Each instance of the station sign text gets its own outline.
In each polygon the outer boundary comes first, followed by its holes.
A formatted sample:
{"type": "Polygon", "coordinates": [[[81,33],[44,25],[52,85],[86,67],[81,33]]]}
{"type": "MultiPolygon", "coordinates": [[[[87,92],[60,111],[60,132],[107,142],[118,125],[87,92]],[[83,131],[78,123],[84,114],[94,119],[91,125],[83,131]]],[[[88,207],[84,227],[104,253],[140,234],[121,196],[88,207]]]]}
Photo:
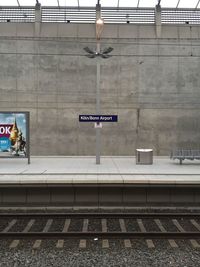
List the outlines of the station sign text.
{"type": "Polygon", "coordinates": [[[118,116],[116,115],[79,115],[79,122],[117,122],[118,120],[118,116]]]}

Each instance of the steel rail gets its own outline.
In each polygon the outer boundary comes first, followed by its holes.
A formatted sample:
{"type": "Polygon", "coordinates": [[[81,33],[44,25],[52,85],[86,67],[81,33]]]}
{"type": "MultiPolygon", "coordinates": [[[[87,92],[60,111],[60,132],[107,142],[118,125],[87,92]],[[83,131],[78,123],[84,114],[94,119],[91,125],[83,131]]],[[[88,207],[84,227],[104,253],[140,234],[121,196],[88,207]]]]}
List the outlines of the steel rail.
{"type": "Polygon", "coordinates": [[[126,212],[128,213],[123,212],[119,213],[109,213],[101,212],[103,213],[87,212],[83,212],[79,213],[75,212],[74,213],[70,212],[71,213],[0,213],[0,219],[5,218],[57,218],[72,218],[79,219],[88,218],[93,219],[108,218],[112,219],[125,218],[135,219],[136,218],[144,219],[167,218],[173,219],[171,218],[200,218],[200,213],[148,213],[132,213],[126,212]]]}
{"type": "Polygon", "coordinates": [[[124,239],[128,238],[129,239],[199,239],[200,237],[200,232],[0,232],[0,239],[55,239],[63,239],[74,238],[79,239],[83,238],[86,239],[97,238],[102,239],[107,238],[111,239],[113,238],[124,239]]]}

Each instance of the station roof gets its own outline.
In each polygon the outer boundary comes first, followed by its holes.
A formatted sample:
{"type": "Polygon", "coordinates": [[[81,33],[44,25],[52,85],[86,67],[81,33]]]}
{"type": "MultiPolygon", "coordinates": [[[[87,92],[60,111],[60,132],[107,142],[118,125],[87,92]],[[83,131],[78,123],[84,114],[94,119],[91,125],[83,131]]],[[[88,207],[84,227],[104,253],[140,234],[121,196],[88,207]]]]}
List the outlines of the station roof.
{"type": "MultiPolygon", "coordinates": [[[[100,0],[100,3],[102,7],[112,7],[116,8],[125,7],[136,8],[140,8],[144,7],[149,8],[155,7],[155,5],[159,2],[161,6],[161,7],[166,8],[196,8],[194,9],[200,8],[200,0],[100,0]]],[[[93,7],[97,4],[97,0],[38,0],[39,4],[40,2],[42,6],[71,6],[79,8],[80,7],[93,7]]],[[[0,6],[35,6],[36,2],[36,0],[0,0],[0,6]]]]}

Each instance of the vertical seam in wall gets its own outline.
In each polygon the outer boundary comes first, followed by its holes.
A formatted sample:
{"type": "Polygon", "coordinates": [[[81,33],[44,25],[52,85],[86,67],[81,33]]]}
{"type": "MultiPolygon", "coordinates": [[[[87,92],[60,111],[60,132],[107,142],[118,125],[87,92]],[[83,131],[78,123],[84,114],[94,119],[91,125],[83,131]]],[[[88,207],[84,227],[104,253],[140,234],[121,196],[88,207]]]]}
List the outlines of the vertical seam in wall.
{"type": "Polygon", "coordinates": [[[18,77],[17,79],[18,75],[17,72],[18,74],[18,66],[17,62],[18,54],[18,40],[16,40],[16,53],[15,62],[16,66],[15,70],[16,68],[15,76],[16,74],[15,80],[16,86],[16,90],[15,94],[16,92],[15,99],[16,103],[15,104],[15,109],[17,112],[18,108],[17,110],[18,106],[18,100],[17,102],[18,96],[18,77]]]}
{"type": "Polygon", "coordinates": [[[145,200],[146,204],[148,204],[148,191],[149,187],[146,187],[145,190],[145,196],[146,200],[145,198],[146,202],[145,200]]]}
{"type": "Polygon", "coordinates": [[[2,191],[4,190],[0,189],[0,204],[4,203],[3,202],[3,196],[2,193],[3,195],[2,191]]]}
{"type": "Polygon", "coordinates": [[[100,187],[98,182],[97,187],[97,192],[98,196],[97,205],[98,209],[100,209],[100,187]]]}
{"type": "Polygon", "coordinates": [[[76,197],[76,187],[74,186],[74,182],[72,185],[73,191],[73,206],[75,207],[77,205],[76,200],[77,200],[76,197]]]}
{"type": "MultiPolygon", "coordinates": [[[[119,78],[118,82],[119,80],[117,87],[117,105],[116,112],[118,116],[119,110],[119,92],[121,87],[120,82],[120,76],[121,78],[120,71],[120,63],[119,65],[120,59],[122,57],[118,58],[120,57],[116,58],[118,66],[118,73],[119,71],[118,80],[119,78]]],[[[117,153],[118,155],[120,151],[119,146],[120,141],[119,140],[119,134],[120,132],[119,123],[117,123],[117,140],[116,140],[118,145],[117,148],[117,153]]],[[[118,27],[118,35],[119,33],[119,25],[118,27]]]]}
{"type": "MultiPolygon", "coordinates": [[[[158,156],[160,152],[158,151],[160,150],[159,147],[159,134],[156,132],[158,131],[156,131],[154,143],[155,145],[155,150],[158,156]]],[[[157,42],[158,47],[157,48],[157,61],[158,67],[159,67],[160,63],[160,58],[158,46],[159,47],[158,43],[157,42]]],[[[159,88],[157,86],[156,90],[156,93],[159,94],[159,88]]],[[[157,68],[159,69],[160,69],[160,68],[157,68]]]]}
{"type": "MultiPolygon", "coordinates": [[[[38,117],[39,107],[38,101],[39,95],[38,97],[39,89],[39,76],[38,74],[40,62],[39,57],[39,40],[37,40],[34,42],[35,46],[35,50],[37,49],[36,53],[34,54],[36,54],[35,71],[35,76],[36,96],[37,101],[36,104],[36,133],[35,137],[37,141],[38,138],[38,119],[39,115],[38,117]]],[[[38,152],[35,153],[38,154],[38,152]]]]}
{"type": "Polygon", "coordinates": [[[119,24],[117,27],[117,38],[119,41],[119,24]]]}
{"type": "Polygon", "coordinates": [[[121,198],[122,202],[121,203],[121,207],[125,207],[124,196],[124,180],[123,182],[123,186],[121,188],[121,198]]]}
{"type": "Polygon", "coordinates": [[[52,204],[52,199],[53,189],[49,187],[49,204],[53,205],[52,204]]]}
{"type": "MultiPolygon", "coordinates": [[[[55,104],[56,108],[56,136],[59,136],[59,128],[58,130],[59,122],[59,115],[60,111],[59,113],[58,97],[58,51],[59,37],[59,32],[58,34],[59,30],[59,23],[57,23],[56,26],[57,26],[56,31],[56,40],[58,40],[56,43],[56,64],[57,62],[56,67],[56,98],[55,96],[56,102],[56,106],[55,104]]],[[[59,154],[58,151],[58,146],[56,146],[56,153],[59,154]]]]}
{"type": "Polygon", "coordinates": [[[25,190],[26,202],[27,205],[28,203],[28,188],[26,186],[25,190]]]}
{"type": "MultiPolygon", "coordinates": [[[[79,142],[79,138],[80,124],[78,118],[77,119],[77,139],[76,146],[77,144],[76,151],[76,155],[80,155],[79,146],[80,148],[79,142]]],[[[77,55],[76,63],[78,67],[77,68],[77,74],[79,78],[79,81],[80,81],[80,76],[81,78],[80,71],[80,59],[81,57],[77,55]]],[[[80,51],[80,40],[78,37],[77,42],[77,47],[80,51]]],[[[80,82],[79,82],[79,86],[80,86],[80,82]]],[[[79,88],[78,90],[80,90],[80,87],[79,88]]]]}
{"type": "Polygon", "coordinates": [[[195,203],[195,190],[196,189],[192,188],[192,203],[195,203]]]}
{"type": "Polygon", "coordinates": [[[169,191],[169,201],[171,205],[172,202],[172,188],[170,186],[169,191]]]}
{"type": "MultiPolygon", "coordinates": [[[[56,68],[56,135],[59,136],[59,128],[58,130],[59,124],[59,113],[60,113],[58,101],[58,67],[59,63],[58,58],[58,43],[60,42],[57,42],[56,47],[56,63],[57,61],[56,68]]],[[[58,146],[56,146],[56,153],[59,154],[58,151],[58,146]]],[[[57,27],[57,37],[58,35],[58,25],[57,27]]]]}
{"type": "MultiPolygon", "coordinates": [[[[76,148],[76,155],[79,155],[80,151],[79,150],[79,137],[80,125],[78,119],[77,120],[77,133],[76,137],[77,135],[76,139],[77,137],[76,148]]],[[[77,62],[76,60],[77,68],[78,84],[79,87],[80,85],[80,56],[77,55],[77,62]]],[[[77,44],[77,49],[80,49],[80,38],[79,40],[77,35],[76,46],[77,44]]],[[[78,89],[79,92],[80,88],[80,86],[78,89]]]]}

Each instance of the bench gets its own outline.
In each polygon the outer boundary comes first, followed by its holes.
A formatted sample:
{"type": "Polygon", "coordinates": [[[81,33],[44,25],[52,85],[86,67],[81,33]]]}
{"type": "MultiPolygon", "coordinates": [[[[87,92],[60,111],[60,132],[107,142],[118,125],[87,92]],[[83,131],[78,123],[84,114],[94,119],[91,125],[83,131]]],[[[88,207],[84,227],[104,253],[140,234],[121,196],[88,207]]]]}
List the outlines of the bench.
{"type": "Polygon", "coordinates": [[[196,159],[200,160],[200,150],[186,149],[176,149],[172,151],[171,154],[170,158],[174,160],[175,159],[176,159],[180,160],[180,164],[182,164],[182,161],[186,159],[192,160],[196,159]]]}

